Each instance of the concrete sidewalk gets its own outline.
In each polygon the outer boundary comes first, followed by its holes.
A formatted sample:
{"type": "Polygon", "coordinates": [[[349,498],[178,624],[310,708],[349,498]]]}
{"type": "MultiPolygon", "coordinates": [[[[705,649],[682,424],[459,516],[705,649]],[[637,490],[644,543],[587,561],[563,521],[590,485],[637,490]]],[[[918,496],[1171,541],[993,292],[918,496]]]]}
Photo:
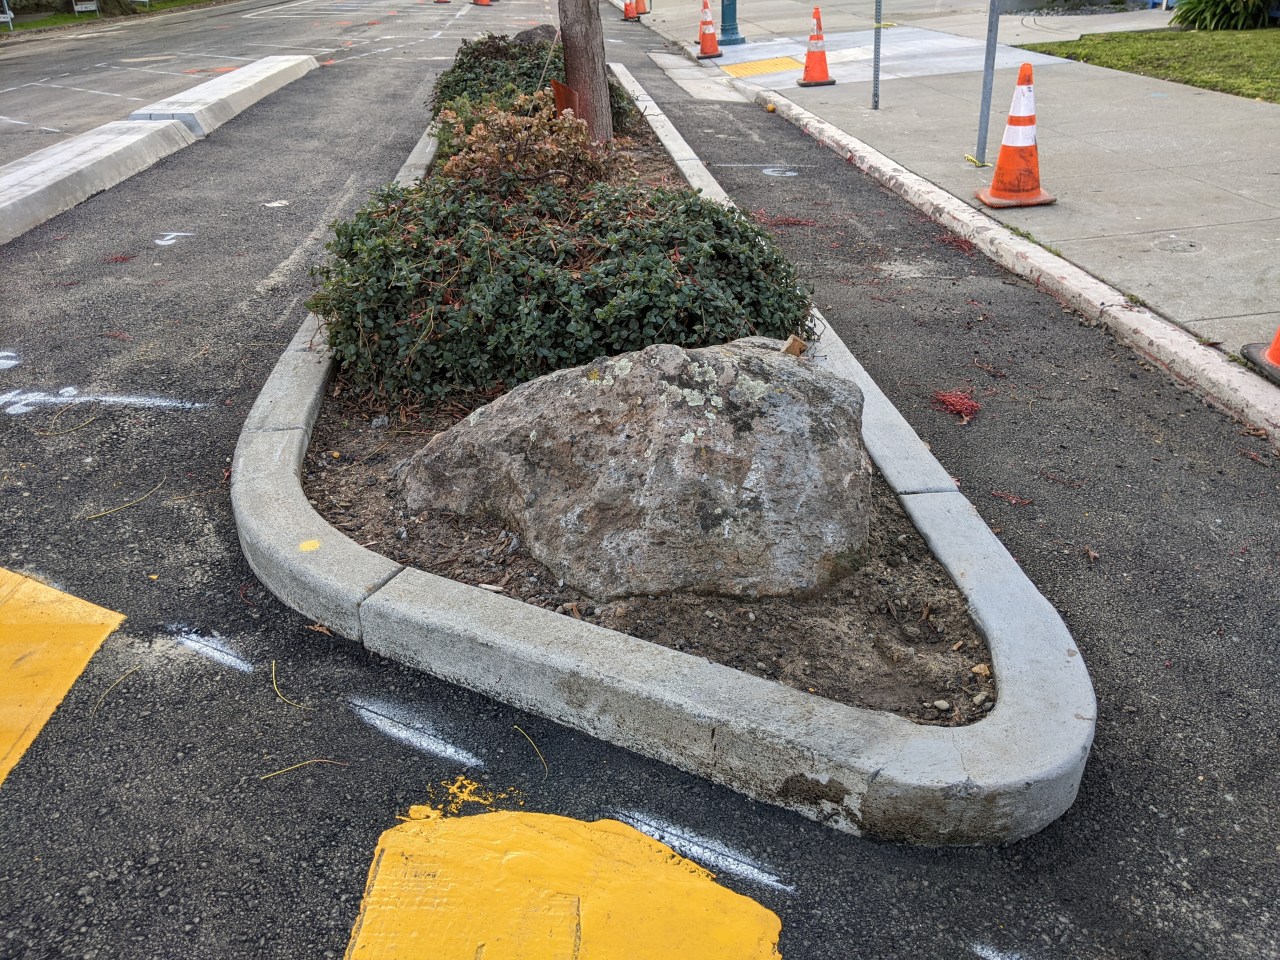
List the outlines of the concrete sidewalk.
{"type": "MultiPolygon", "coordinates": [[[[1063,17],[1003,16],[986,160],[995,161],[1019,62],[1034,63],[1042,183],[1059,200],[1055,206],[983,212],[1033,239],[1202,339],[1236,355],[1243,343],[1271,341],[1280,321],[1280,106],[1020,51],[1005,44],[1070,39],[1083,33],[1162,28],[1171,13],[1155,11],[1063,17]]],[[[804,89],[796,85],[808,40],[813,5],[789,0],[765,3],[739,3],[739,27],[748,43],[722,47],[724,57],[699,65],[706,76],[735,76],[782,95],[975,207],[974,191],[990,181],[991,170],[976,168],[964,158],[976,150],[986,15],[981,5],[947,10],[924,0],[908,2],[885,13],[897,26],[882,30],[880,110],[871,110],[871,7],[842,0],[822,4],[829,68],[837,85],[804,89]]],[[[697,4],[661,5],[645,24],[688,48],[696,34],[697,4]]]]}

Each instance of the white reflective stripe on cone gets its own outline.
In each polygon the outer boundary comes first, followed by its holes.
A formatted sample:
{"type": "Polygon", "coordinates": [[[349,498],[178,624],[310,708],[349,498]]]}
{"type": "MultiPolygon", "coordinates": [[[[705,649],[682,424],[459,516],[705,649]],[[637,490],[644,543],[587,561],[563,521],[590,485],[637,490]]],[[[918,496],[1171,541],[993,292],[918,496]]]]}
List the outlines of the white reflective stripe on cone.
{"type": "Polygon", "coordinates": [[[1007,126],[1002,140],[1002,145],[1014,147],[1027,147],[1036,145],[1036,126],[1007,126]]]}
{"type": "Polygon", "coordinates": [[[1010,116],[1022,117],[1035,115],[1033,86],[1029,85],[1016,87],[1010,110],[1010,116]]]}
{"type": "Polygon", "coordinates": [[[825,52],[825,41],[818,41],[810,40],[808,50],[810,52],[825,52]]]}

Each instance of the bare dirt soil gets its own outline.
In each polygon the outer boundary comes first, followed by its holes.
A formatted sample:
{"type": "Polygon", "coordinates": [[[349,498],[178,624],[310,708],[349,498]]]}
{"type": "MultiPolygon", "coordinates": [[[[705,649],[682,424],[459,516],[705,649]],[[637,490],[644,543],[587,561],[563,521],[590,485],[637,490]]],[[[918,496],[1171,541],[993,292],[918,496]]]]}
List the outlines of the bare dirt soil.
{"type": "Polygon", "coordinates": [[[398,562],[682,651],[847,704],[895,712],[916,722],[950,725],[972,722],[994,706],[996,694],[987,647],[969,618],[966,604],[879,476],[873,480],[877,520],[873,525],[868,561],[862,569],[819,598],[746,600],[693,595],[641,596],[602,604],[562,583],[523,549],[519,535],[494,520],[431,510],[409,515],[392,472],[436,432],[450,427],[483,400],[447,403],[425,414],[376,415],[340,394],[325,401],[304,466],[306,494],[326,519],[357,542],[398,562]]]}

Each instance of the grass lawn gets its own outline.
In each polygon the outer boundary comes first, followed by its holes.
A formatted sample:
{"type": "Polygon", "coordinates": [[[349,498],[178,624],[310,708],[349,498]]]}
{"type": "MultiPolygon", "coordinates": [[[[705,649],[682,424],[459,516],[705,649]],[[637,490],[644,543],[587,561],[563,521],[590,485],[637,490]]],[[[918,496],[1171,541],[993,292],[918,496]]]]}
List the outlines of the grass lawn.
{"type": "MultiPolygon", "coordinates": [[[[29,30],[74,23],[90,24],[113,18],[99,18],[91,13],[77,15],[70,13],[55,13],[38,19],[26,20],[14,23],[15,31],[29,30]]],[[[153,0],[149,7],[142,4],[135,5],[140,13],[187,6],[206,1],[204,0],[153,0]]],[[[0,21],[0,36],[9,32],[7,25],[0,21]]]]}
{"type": "Polygon", "coordinates": [[[1173,31],[1117,33],[1086,35],[1075,41],[1029,44],[1025,49],[1124,71],[1250,98],[1280,103],[1280,27],[1243,31],[1173,31]]]}

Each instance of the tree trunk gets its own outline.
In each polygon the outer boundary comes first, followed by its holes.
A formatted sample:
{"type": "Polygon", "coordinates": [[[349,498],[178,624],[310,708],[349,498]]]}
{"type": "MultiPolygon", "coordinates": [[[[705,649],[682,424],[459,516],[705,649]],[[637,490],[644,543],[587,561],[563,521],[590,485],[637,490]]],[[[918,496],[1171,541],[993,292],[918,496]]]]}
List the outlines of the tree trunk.
{"type": "Polygon", "coordinates": [[[564,53],[566,84],[577,92],[583,120],[587,123],[591,137],[598,142],[613,140],[613,130],[605,63],[604,39],[599,7],[600,0],[558,0],[560,27],[564,53]]]}

